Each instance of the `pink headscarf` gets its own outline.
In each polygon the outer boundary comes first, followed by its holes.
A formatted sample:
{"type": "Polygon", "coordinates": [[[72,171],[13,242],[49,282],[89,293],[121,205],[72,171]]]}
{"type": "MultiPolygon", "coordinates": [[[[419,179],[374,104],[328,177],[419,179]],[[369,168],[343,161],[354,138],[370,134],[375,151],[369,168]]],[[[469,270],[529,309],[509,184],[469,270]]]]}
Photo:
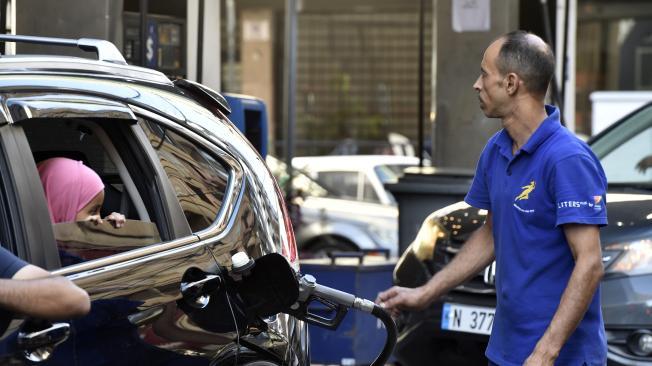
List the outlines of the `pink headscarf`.
{"type": "Polygon", "coordinates": [[[45,160],[39,163],[37,167],[44,190],[50,213],[50,217],[53,223],[67,222],[71,222],[75,221],[77,213],[83,208],[100,192],[104,189],[104,185],[98,175],[90,168],[86,166],[80,161],[57,157],[45,160]]]}

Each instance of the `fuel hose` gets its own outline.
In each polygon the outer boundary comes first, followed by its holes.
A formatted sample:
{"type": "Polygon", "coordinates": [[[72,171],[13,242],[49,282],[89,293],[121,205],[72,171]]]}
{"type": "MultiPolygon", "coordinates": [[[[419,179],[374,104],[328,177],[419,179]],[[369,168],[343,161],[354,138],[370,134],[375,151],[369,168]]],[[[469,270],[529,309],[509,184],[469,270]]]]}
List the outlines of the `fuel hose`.
{"type": "Polygon", "coordinates": [[[391,355],[395,346],[397,339],[397,331],[396,324],[388,313],[385,309],[378,305],[374,305],[373,309],[371,314],[381,320],[385,327],[387,334],[386,342],[381,352],[373,362],[370,366],[381,366],[385,364],[391,355]]]}

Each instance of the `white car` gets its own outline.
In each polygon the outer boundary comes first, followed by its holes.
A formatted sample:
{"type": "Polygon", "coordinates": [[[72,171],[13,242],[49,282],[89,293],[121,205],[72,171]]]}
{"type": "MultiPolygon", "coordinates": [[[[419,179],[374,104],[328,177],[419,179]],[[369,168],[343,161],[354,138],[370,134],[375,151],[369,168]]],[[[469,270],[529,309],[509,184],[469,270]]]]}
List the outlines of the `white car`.
{"type": "Polygon", "coordinates": [[[341,155],[333,156],[295,157],[292,165],[308,174],[313,178],[336,191],[343,197],[362,202],[377,203],[385,205],[396,205],[396,201],[390,192],[384,188],[384,184],[394,182],[402,175],[405,168],[418,165],[419,161],[418,157],[389,155],[341,155]]]}
{"type": "MultiPolygon", "coordinates": [[[[344,156],[298,157],[293,160],[293,165],[300,172],[294,176],[293,187],[302,192],[301,213],[301,224],[295,230],[298,245],[302,252],[311,255],[320,255],[326,252],[338,250],[389,250],[391,256],[396,256],[398,249],[398,211],[393,195],[384,189],[384,183],[395,181],[402,173],[404,168],[418,164],[418,159],[412,157],[375,155],[376,156],[344,156]]],[[[274,170],[268,157],[268,165],[274,170]]]]}

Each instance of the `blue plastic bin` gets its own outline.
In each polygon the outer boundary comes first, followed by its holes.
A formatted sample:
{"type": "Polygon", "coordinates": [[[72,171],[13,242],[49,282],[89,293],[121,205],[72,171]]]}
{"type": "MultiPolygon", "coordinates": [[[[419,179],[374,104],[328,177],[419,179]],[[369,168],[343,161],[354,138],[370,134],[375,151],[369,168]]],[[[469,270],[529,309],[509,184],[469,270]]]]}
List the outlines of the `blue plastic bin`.
{"type": "MultiPolygon", "coordinates": [[[[386,338],[385,328],[379,320],[370,314],[351,309],[347,314],[337,330],[333,331],[313,325],[309,325],[311,354],[311,363],[316,364],[368,365],[376,358],[383,348],[386,338]]],[[[313,275],[320,284],[348,292],[365,299],[374,300],[379,292],[388,289],[392,284],[392,273],[396,263],[395,259],[389,260],[383,257],[366,256],[360,265],[358,258],[338,258],[334,263],[329,259],[313,259],[301,261],[301,273],[313,275]]],[[[324,312],[326,308],[316,303],[309,307],[310,311],[319,315],[331,317],[324,312]]]]}
{"type": "Polygon", "coordinates": [[[252,96],[228,93],[222,94],[229,104],[231,111],[229,118],[234,125],[241,131],[263,158],[267,156],[268,134],[268,125],[266,104],[260,99],[252,96]]]}

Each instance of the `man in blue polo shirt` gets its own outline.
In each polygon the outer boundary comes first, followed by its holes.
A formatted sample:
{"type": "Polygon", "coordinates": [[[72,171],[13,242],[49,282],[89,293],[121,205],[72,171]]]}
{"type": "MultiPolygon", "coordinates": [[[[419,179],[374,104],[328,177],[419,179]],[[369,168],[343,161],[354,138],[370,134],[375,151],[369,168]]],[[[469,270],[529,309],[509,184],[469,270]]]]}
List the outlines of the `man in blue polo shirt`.
{"type": "Polygon", "coordinates": [[[421,309],[484,268],[495,259],[497,264],[496,281],[497,305],[494,323],[486,355],[493,365],[606,365],[606,345],[598,285],[603,273],[599,235],[599,227],[607,223],[605,199],[607,181],[599,162],[588,146],[560,124],[558,109],[544,104],[545,94],[554,71],[554,58],[549,46],[537,36],[517,30],[502,36],[487,47],[481,65],[481,74],[474,85],[482,111],[488,117],[501,119],[503,128],[490,139],[480,157],[473,182],[465,201],[471,205],[488,211],[486,223],[473,234],[452,262],[434,276],[426,285],[413,289],[394,287],[380,294],[378,300],[394,313],[399,309],[421,309]]]}

